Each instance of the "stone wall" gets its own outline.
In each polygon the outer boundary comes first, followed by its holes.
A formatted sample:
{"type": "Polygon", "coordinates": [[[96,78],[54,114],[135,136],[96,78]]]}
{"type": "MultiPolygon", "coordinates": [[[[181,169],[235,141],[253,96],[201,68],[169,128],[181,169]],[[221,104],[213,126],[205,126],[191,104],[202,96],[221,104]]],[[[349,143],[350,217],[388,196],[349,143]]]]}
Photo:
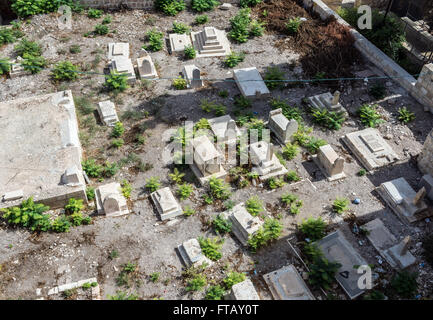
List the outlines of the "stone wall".
{"type": "Polygon", "coordinates": [[[413,45],[417,49],[422,52],[427,51],[431,51],[433,47],[433,35],[423,29],[419,24],[420,21],[415,22],[411,20],[411,19],[407,17],[400,18],[405,24],[405,28],[406,38],[409,43],[413,45]]]}
{"type": "Polygon", "coordinates": [[[422,151],[418,158],[418,166],[420,170],[423,174],[429,174],[433,177],[433,130],[432,130],[427,137],[422,151]]]}
{"type": "Polygon", "coordinates": [[[315,12],[323,19],[334,16],[340,24],[350,27],[355,40],[354,46],[360,51],[362,55],[379,68],[387,75],[391,77],[411,94],[417,101],[423,105],[425,110],[433,113],[433,99],[430,98],[433,96],[433,83],[432,72],[433,64],[425,65],[417,81],[416,79],[362,35],[358,31],[354,29],[336,13],[320,0],[303,0],[304,6],[311,9],[315,12]]]}

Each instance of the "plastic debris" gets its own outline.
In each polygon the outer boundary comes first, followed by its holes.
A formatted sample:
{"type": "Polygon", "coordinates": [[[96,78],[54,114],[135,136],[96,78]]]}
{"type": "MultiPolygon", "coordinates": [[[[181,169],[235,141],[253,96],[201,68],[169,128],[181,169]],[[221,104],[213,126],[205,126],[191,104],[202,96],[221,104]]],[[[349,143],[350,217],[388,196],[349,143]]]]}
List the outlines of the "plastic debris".
{"type": "Polygon", "coordinates": [[[359,229],[356,223],[354,224],[352,229],[353,233],[358,234],[359,233],[359,229]]]}
{"type": "Polygon", "coordinates": [[[429,223],[431,221],[430,218],[426,218],[425,221],[427,223],[429,223]]]}
{"type": "Polygon", "coordinates": [[[360,204],[361,200],[359,198],[355,198],[353,202],[355,204],[360,204]]]}

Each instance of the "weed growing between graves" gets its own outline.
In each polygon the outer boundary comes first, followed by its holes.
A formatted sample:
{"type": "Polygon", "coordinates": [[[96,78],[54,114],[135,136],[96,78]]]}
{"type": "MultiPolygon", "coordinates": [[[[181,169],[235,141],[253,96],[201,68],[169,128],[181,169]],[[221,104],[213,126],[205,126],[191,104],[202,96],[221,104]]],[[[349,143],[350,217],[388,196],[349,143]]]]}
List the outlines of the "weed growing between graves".
{"type": "Polygon", "coordinates": [[[231,31],[227,34],[231,39],[239,43],[243,43],[247,42],[250,37],[250,25],[252,21],[250,17],[250,12],[251,12],[249,8],[242,8],[236,16],[230,19],[231,27],[231,31]]]}
{"type": "Polygon", "coordinates": [[[174,21],[173,24],[172,30],[174,33],[181,34],[189,34],[190,32],[190,27],[183,23],[174,21]]]}
{"type": "Polygon", "coordinates": [[[8,74],[10,71],[11,67],[11,63],[9,59],[5,58],[0,58],[0,75],[8,74]]]}
{"type": "Polygon", "coordinates": [[[224,242],[224,239],[218,238],[219,237],[213,238],[207,238],[199,237],[198,240],[199,243],[202,251],[205,256],[211,260],[214,261],[221,259],[222,255],[221,249],[224,242]]]}
{"type": "Polygon", "coordinates": [[[131,287],[131,282],[137,277],[138,271],[138,267],[135,263],[127,262],[129,263],[123,265],[121,271],[119,275],[116,279],[116,284],[121,287],[123,286],[129,288],[131,287]]]}
{"type": "Polygon", "coordinates": [[[99,284],[97,282],[93,282],[91,283],[87,282],[83,284],[81,288],[85,290],[89,289],[93,287],[95,287],[99,284]]]}
{"type": "Polygon", "coordinates": [[[186,287],[186,291],[190,292],[193,291],[201,291],[207,285],[207,281],[205,275],[199,274],[196,275],[188,281],[188,286],[186,287]]]}
{"type": "Polygon", "coordinates": [[[195,18],[195,24],[199,25],[207,23],[209,21],[209,17],[206,15],[200,15],[195,18]]]}
{"type": "Polygon", "coordinates": [[[114,127],[113,128],[111,133],[111,137],[117,138],[121,137],[124,133],[125,130],[122,122],[118,121],[119,122],[116,122],[114,127]]]}
{"type": "Polygon", "coordinates": [[[78,73],[78,67],[68,61],[63,61],[58,63],[57,63],[51,73],[52,77],[55,81],[73,81],[77,79],[79,74],[78,73]]]}
{"type": "Polygon", "coordinates": [[[209,11],[214,9],[219,3],[218,1],[214,0],[192,0],[191,5],[191,7],[194,11],[199,12],[209,11]]]}
{"type": "Polygon", "coordinates": [[[214,229],[217,234],[221,234],[230,233],[232,229],[232,223],[228,220],[230,219],[225,219],[220,215],[218,215],[212,222],[214,229]]]}
{"type": "Polygon", "coordinates": [[[116,293],[116,295],[108,295],[109,300],[138,300],[139,298],[139,296],[135,294],[129,294],[120,290],[119,289],[116,293]]]}
{"type": "Polygon", "coordinates": [[[230,290],[233,286],[234,285],[243,281],[246,280],[246,274],[233,271],[231,272],[229,272],[223,282],[227,290],[230,290]]]}
{"type": "Polygon", "coordinates": [[[284,73],[277,67],[268,67],[266,71],[264,78],[265,83],[267,87],[271,90],[283,87],[284,85],[283,79],[284,80],[285,80],[284,73]]]}
{"type": "Polygon", "coordinates": [[[110,15],[106,15],[108,16],[105,16],[101,23],[104,24],[110,24],[112,21],[112,17],[110,15]]]}
{"type": "Polygon", "coordinates": [[[285,159],[289,160],[293,160],[297,155],[299,153],[299,149],[298,145],[294,144],[293,144],[289,142],[282,148],[282,153],[285,159]]]}
{"type": "Polygon", "coordinates": [[[47,62],[44,57],[40,56],[33,56],[26,53],[24,54],[23,55],[23,59],[21,63],[22,67],[23,66],[24,70],[31,72],[33,74],[35,74],[39,72],[44,68],[46,67],[47,63],[47,62]]]}
{"type": "Polygon", "coordinates": [[[255,216],[260,215],[258,214],[264,211],[264,210],[262,201],[256,196],[252,196],[254,197],[250,197],[245,203],[246,210],[253,216],[255,216]]]}
{"type": "Polygon", "coordinates": [[[179,169],[175,167],[173,171],[173,173],[170,173],[168,174],[172,182],[178,184],[182,184],[183,180],[183,178],[185,175],[186,174],[181,172],[178,170],[179,169]]]}
{"type": "Polygon", "coordinates": [[[142,46],[146,49],[152,51],[158,51],[162,49],[163,45],[163,37],[164,37],[163,33],[156,30],[157,29],[152,29],[146,33],[147,39],[148,37],[149,45],[147,46],[142,46]]]}
{"type": "Polygon", "coordinates": [[[89,201],[93,201],[95,198],[95,189],[92,187],[87,187],[86,190],[86,195],[89,201]]]}
{"type": "Polygon", "coordinates": [[[271,178],[267,180],[267,184],[270,189],[272,190],[283,187],[286,184],[282,178],[278,178],[272,177],[271,178]]]}
{"type": "Polygon", "coordinates": [[[187,217],[195,214],[196,213],[195,210],[188,205],[184,207],[183,211],[183,215],[187,217]]]}
{"type": "Polygon", "coordinates": [[[345,112],[339,111],[341,112],[329,111],[329,110],[325,108],[321,109],[315,108],[311,108],[310,112],[312,117],[313,121],[314,122],[328,129],[335,130],[339,130],[346,119],[344,113],[345,112]]]}
{"type": "Polygon", "coordinates": [[[178,78],[174,79],[173,78],[172,84],[174,88],[178,90],[182,90],[187,88],[187,81],[180,76],[178,78]]]}
{"type": "Polygon", "coordinates": [[[95,159],[90,158],[82,162],[82,165],[83,169],[89,177],[94,178],[101,178],[104,176],[108,178],[114,176],[120,168],[114,163],[110,163],[107,161],[102,165],[98,164],[95,159]]]}
{"type": "Polygon", "coordinates": [[[407,271],[402,271],[397,274],[391,281],[391,286],[394,292],[401,297],[407,299],[413,299],[417,291],[418,286],[417,281],[418,273],[411,273],[407,271]]]}
{"type": "Polygon", "coordinates": [[[20,42],[19,44],[18,44],[14,47],[15,53],[19,56],[23,57],[24,54],[27,54],[31,56],[41,56],[42,54],[42,49],[38,43],[36,42],[30,41],[25,38],[23,38],[20,42]]]}
{"type": "Polygon", "coordinates": [[[153,272],[150,276],[150,281],[152,281],[154,283],[158,282],[160,275],[160,273],[158,272],[153,272]]]}
{"type": "Polygon", "coordinates": [[[153,192],[157,190],[161,185],[161,183],[159,181],[159,177],[152,177],[146,180],[145,188],[151,192],[153,192]]]}
{"type": "Polygon", "coordinates": [[[213,199],[218,200],[224,200],[228,199],[231,195],[230,186],[226,183],[225,183],[223,179],[219,179],[212,176],[209,180],[209,189],[210,195],[213,199]]]}
{"type": "Polygon", "coordinates": [[[109,29],[107,25],[101,24],[95,26],[93,33],[97,35],[105,35],[109,33],[109,29]]]}
{"type": "Polygon", "coordinates": [[[159,11],[161,11],[167,15],[171,16],[175,16],[186,8],[186,5],[184,0],[155,0],[154,3],[155,8],[159,11]]]}
{"type": "Polygon", "coordinates": [[[178,188],[177,193],[181,200],[185,200],[189,198],[190,198],[193,193],[193,186],[192,184],[184,183],[179,185],[178,184],[178,188]]]}
{"type": "Polygon", "coordinates": [[[194,59],[196,56],[196,52],[193,46],[191,45],[187,45],[189,46],[185,46],[184,50],[184,54],[186,59],[194,59]]]}
{"type": "Polygon", "coordinates": [[[225,289],[219,285],[215,285],[210,287],[206,293],[205,299],[208,300],[222,300],[225,294],[225,289]]]}
{"type": "Polygon", "coordinates": [[[121,190],[122,194],[126,199],[130,199],[132,190],[132,185],[125,179],[123,179],[121,183],[121,190]]]}
{"type": "Polygon", "coordinates": [[[305,220],[305,218],[302,223],[298,226],[300,231],[304,234],[304,236],[312,241],[316,241],[322,239],[326,234],[326,228],[327,226],[325,221],[323,221],[321,217],[317,218],[318,219],[311,217],[305,220]]]}
{"type": "Polygon", "coordinates": [[[126,90],[129,86],[128,87],[127,76],[124,74],[120,74],[113,71],[112,70],[108,76],[106,76],[105,82],[105,86],[108,91],[118,92],[122,92],[126,90]]]}
{"type": "Polygon", "coordinates": [[[298,17],[294,17],[296,18],[290,18],[287,24],[286,23],[286,28],[289,35],[294,35],[298,33],[300,25],[302,24],[302,20],[298,17]]]}
{"type": "Polygon", "coordinates": [[[263,226],[255,233],[248,239],[248,244],[252,252],[254,252],[258,249],[268,244],[273,240],[277,239],[281,234],[283,226],[277,219],[267,218],[263,226]]]}
{"type": "Polygon", "coordinates": [[[283,100],[278,98],[273,98],[270,102],[271,107],[273,110],[281,108],[282,110],[283,115],[288,119],[293,119],[297,121],[299,122],[297,123],[302,123],[302,120],[303,122],[301,110],[299,108],[290,106],[288,103],[283,100]]]}
{"type": "Polygon", "coordinates": [[[89,9],[87,13],[87,17],[94,19],[100,18],[101,17],[103,13],[102,10],[96,9],[90,8],[92,9],[89,9]]]}
{"type": "Polygon", "coordinates": [[[262,0],[240,0],[240,6],[243,7],[253,7],[262,2],[262,0]]]}
{"type": "Polygon", "coordinates": [[[358,176],[362,176],[366,175],[367,171],[366,170],[362,168],[362,169],[359,170],[358,175],[358,176]]]}
{"type": "Polygon", "coordinates": [[[379,124],[383,122],[383,120],[377,110],[378,105],[373,105],[363,104],[358,110],[358,115],[360,116],[362,124],[368,127],[374,128],[379,124]]]}
{"type": "Polygon", "coordinates": [[[376,290],[372,290],[368,293],[363,295],[363,300],[385,300],[385,295],[381,292],[376,290]]]}
{"type": "Polygon", "coordinates": [[[398,120],[406,124],[415,120],[415,114],[407,109],[406,107],[402,107],[398,109],[398,120]]]}
{"type": "Polygon", "coordinates": [[[81,47],[78,45],[73,45],[69,47],[69,52],[72,54],[76,54],[81,52],[81,47]]]}
{"type": "Polygon", "coordinates": [[[238,53],[234,52],[231,52],[229,56],[224,60],[224,63],[226,67],[232,68],[239,64],[239,63],[244,61],[245,55],[245,53],[243,52],[238,53]]]}
{"type": "Polygon", "coordinates": [[[337,262],[330,262],[325,258],[321,256],[315,258],[309,266],[310,272],[308,272],[308,282],[313,286],[317,288],[321,287],[325,290],[329,290],[331,288],[331,284],[335,281],[335,275],[338,270],[341,266],[341,264],[337,262]]]}
{"type": "Polygon", "coordinates": [[[384,85],[380,83],[379,83],[372,85],[369,90],[369,94],[378,100],[384,98],[386,94],[386,89],[384,85]]]}
{"type": "Polygon", "coordinates": [[[301,208],[303,205],[303,201],[301,200],[299,200],[298,196],[297,196],[293,194],[283,194],[281,197],[281,202],[287,207],[289,207],[290,213],[294,215],[298,214],[299,213],[301,208]]]}
{"type": "Polygon", "coordinates": [[[345,198],[339,198],[335,199],[332,205],[332,207],[333,211],[339,214],[341,214],[346,211],[348,210],[348,208],[349,200],[345,198]]]}

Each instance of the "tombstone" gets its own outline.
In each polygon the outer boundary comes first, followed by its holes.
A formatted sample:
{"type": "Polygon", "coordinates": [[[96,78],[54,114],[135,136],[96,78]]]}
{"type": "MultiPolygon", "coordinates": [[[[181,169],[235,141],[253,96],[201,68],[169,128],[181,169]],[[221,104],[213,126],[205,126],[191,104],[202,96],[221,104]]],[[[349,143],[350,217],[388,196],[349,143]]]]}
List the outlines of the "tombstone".
{"type": "Polygon", "coordinates": [[[423,187],[417,194],[403,177],[396,179],[383,183],[378,187],[376,189],[379,194],[391,208],[403,221],[411,223],[418,221],[432,214],[427,209],[427,205],[423,199],[426,193],[423,187]]]}
{"type": "Polygon", "coordinates": [[[169,40],[171,52],[173,54],[183,54],[184,52],[185,47],[190,46],[192,46],[190,35],[184,34],[179,34],[173,33],[175,34],[169,34],[169,40]]]}
{"type": "Polygon", "coordinates": [[[129,43],[109,43],[108,46],[108,52],[107,56],[108,60],[111,60],[117,57],[129,58],[130,53],[129,52],[129,43]]]}
{"type": "Polygon", "coordinates": [[[268,126],[273,133],[274,133],[276,137],[278,142],[284,145],[291,141],[293,134],[297,132],[298,128],[298,122],[293,119],[288,120],[283,114],[281,108],[274,110],[270,111],[269,115],[268,126]]]}
{"type": "Polygon", "coordinates": [[[135,83],[136,81],[136,76],[133,64],[132,63],[131,59],[122,56],[118,56],[118,57],[113,58],[110,63],[109,66],[110,71],[120,74],[125,74],[129,83],[135,83]]]}
{"type": "Polygon", "coordinates": [[[183,67],[182,73],[184,78],[187,82],[187,87],[195,89],[203,86],[203,81],[201,80],[200,69],[199,69],[194,65],[187,65],[183,67]]]}
{"type": "MultiPolygon", "coordinates": [[[[387,262],[394,268],[403,269],[413,264],[416,260],[410,252],[405,249],[407,249],[407,245],[402,248],[399,243],[397,245],[397,240],[394,236],[378,217],[377,219],[371,221],[364,225],[363,224],[363,228],[368,231],[367,237],[374,247],[387,262]],[[401,249],[405,250],[403,253],[401,249]]],[[[408,241],[404,242],[407,244],[408,241]]]]}
{"type": "Polygon", "coordinates": [[[31,72],[24,69],[24,66],[21,64],[24,59],[22,57],[18,56],[15,60],[11,62],[9,75],[12,80],[21,76],[27,75],[31,75],[31,72]]]}
{"type": "Polygon", "coordinates": [[[73,167],[71,167],[67,168],[65,172],[62,176],[62,183],[71,186],[76,186],[84,183],[82,175],[82,173],[75,164],[73,167]]]}
{"type": "Polygon", "coordinates": [[[24,197],[24,194],[22,189],[18,189],[20,190],[9,191],[11,192],[6,192],[3,196],[3,201],[5,202],[10,201],[14,201],[20,199],[24,197]]]}
{"type": "Polygon", "coordinates": [[[335,278],[349,297],[353,299],[364,293],[364,289],[359,288],[358,282],[362,274],[358,274],[357,269],[353,267],[356,266],[368,265],[366,262],[346,239],[341,231],[337,229],[337,231],[328,235],[316,243],[326,259],[331,262],[337,262],[341,264],[341,266],[338,270],[335,278]]]}
{"type": "Polygon", "coordinates": [[[157,209],[160,216],[161,220],[165,220],[176,217],[183,214],[183,210],[173,195],[169,187],[165,187],[154,192],[150,195],[157,209]]]}
{"type": "Polygon", "coordinates": [[[366,169],[370,171],[389,165],[399,160],[398,156],[381,136],[378,130],[374,128],[365,129],[347,134],[342,139],[350,150],[366,169]]]}
{"type": "Polygon", "coordinates": [[[279,160],[275,155],[273,151],[273,145],[264,141],[259,141],[249,145],[250,151],[250,155],[253,166],[252,170],[258,173],[260,181],[265,181],[272,177],[277,177],[285,174],[289,171],[281,164],[279,160]]]}
{"type": "Polygon", "coordinates": [[[225,176],[226,172],[222,166],[223,156],[216,148],[206,135],[205,135],[194,138],[189,142],[193,150],[193,162],[190,166],[193,172],[196,176],[202,186],[212,177],[221,178],[225,176]]]}
{"type": "Polygon", "coordinates": [[[416,262],[416,258],[412,255],[408,249],[409,244],[411,239],[410,236],[406,236],[401,242],[393,247],[390,248],[389,251],[390,256],[395,259],[400,269],[404,269],[412,265],[416,262]]]}
{"type": "Polygon", "coordinates": [[[427,174],[423,176],[420,182],[420,188],[425,188],[427,193],[427,197],[431,200],[433,201],[433,178],[431,175],[427,174]]]}
{"type": "Polygon", "coordinates": [[[340,93],[341,92],[337,91],[333,94],[329,92],[328,92],[310,97],[307,98],[307,102],[311,107],[322,110],[322,109],[326,109],[331,112],[342,112],[346,118],[348,117],[348,113],[346,109],[341,105],[339,101],[340,97],[340,93]]]}
{"type": "Polygon", "coordinates": [[[321,171],[327,178],[328,181],[333,181],[341,179],[347,177],[343,171],[344,167],[344,159],[336,153],[332,147],[329,144],[324,146],[319,147],[317,155],[313,155],[312,158],[321,171]]]}
{"type": "Polygon", "coordinates": [[[203,31],[195,32],[191,32],[191,38],[193,46],[197,50],[196,57],[198,58],[202,57],[206,57],[225,56],[230,54],[230,43],[228,39],[224,30],[220,30],[213,27],[205,27],[203,31]]]}
{"type": "Polygon", "coordinates": [[[233,70],[233,76],[238,87],[244,97],[251,98],[255,98],[266,97],[270,95],[270,92],[256,67],[249,68],[237,69],[233,70]]]}
{"type": "Polygon", "coordinates": [[[248,246],[248,239],[252,236],[263,226],[264,222],[258,217],[254,217],[247,211],[244,203],[240,203],[235,206],[230,210],[226,211],[221,214],[224,219],[229,219],[232,223],[232,232],[235,237],[240,241],[243,246],[248,246]]]}
{"type": "Polygon", "coordinates": [[[281,268],[277,270],[264,275],[263,277],[275,301],[276,300],[315,300],[315,298],[296,269],[293,265],[289,265],[281,268]]]}
{"type": "Polygon", "coordinates": [[[228,115],[218,117],[214,118],[208,120],[212,132],[217,138],[217,142],[224,142],[231,143],[236,142],[236,139],[241,133],[234,120],[228,115]]]}
{"type": "Polygon", "coordinates": [[[137,59],[137,68],[139,75],[140,79],[151,79],[158,78],[158,75],[154,64],[151,58],[151,56],[146,53],[146,55],[137,59]]]}
{"type": "Polygon", "coordinates": [[[191,239],[184,242],[177,247],[179,253],[186,267],[191,267],[192,265],[201,266],[204,262],[208,267],[214,263],[203,254],[199,243],[197,239],[191,239]]]}
{"type": "Polygon", "coordinates": [[[95,197],[97,208],[97,213],[112,217],[119,216],[130,213],[127,204],[125,197],[121,194],[121,187],[119,183],[113,182],[108,184],[100,186],[95,190],[95,197]]]}
{"type": "Polygon", "coordinates": [[[230,293],[227,297],[229,298],[224,300],[260,300],[260,298],[256,290],[255,289],[253,284],[250,279],[247,279],[243,281],[232,286],[230,293]]]}
{"type": "Polygon", "coordinates": [[[119,121],[115,107],[114,103],[112,103],[112,102],[108,100],[106,101],[99,102],[98,107],[98,112],[101,120],[103,124],[104,124],[111,127],[115,125],[115,123],[119,121]]]}
{"type": "Polygon", "coordinates": [[[349,8],[354,8],[356,3],[356,0],[342,0],[341,6],[342,8],[346,8],[351,9],[349,8]]]}

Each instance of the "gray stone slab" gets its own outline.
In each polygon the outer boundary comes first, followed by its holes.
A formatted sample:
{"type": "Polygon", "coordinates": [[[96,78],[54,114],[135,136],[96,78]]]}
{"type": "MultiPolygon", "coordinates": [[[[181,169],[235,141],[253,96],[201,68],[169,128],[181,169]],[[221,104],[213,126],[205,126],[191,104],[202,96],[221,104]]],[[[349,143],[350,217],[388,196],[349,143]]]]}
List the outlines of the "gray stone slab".
{"type": "Polygon", "coordinates": [[[253,284],[250,279],[247,279],[243,281],[232,286],[230,296],[231,299],[236,300],[260,300],[260,298],[256,290],[255,289],[253,284]]]}
{"type": "Polygon", "coordinates": [[[169,187],[166,187],[151,193],[151,197],[157,209],[160,216],[161,220],[165,220],[176,217],[180,215],[183,215],[183,211],[181,207],[173,195],[169,187]]]}
{"type": "Polygon", "coordinates": [[[95,191],[95,197],[97,210],[98,214],[105,214],[106,216],[115,217],[127,214],[131,213],[130,212],[127,205],[126,199],[121,192],[121,184],[114,182],[99,186],[95,191]]]}
{"type": "Polygon", "coordinates": [[[425,187],[427,192],[427,197],[431,200],[433,201],[433,178],[431,175],[427,174],[422,177],[422,178],[419,185],[420,189],[423,187],[425,187]]]}
{"type": "Polygon", "coordinates": [[[201,249],[200,245],[197,239],[193,238],[195,239],[190,239],[184,242],[178,246],[178,251],[180,254],[184,263],[188,267],[195,265],[199,266],[204,263],[208,266],[212,265],[213,263],[211,260],[204,256],[201,249]]]}
{"type": "Polygon", "coordinates": [[[190,36],[191,35],[183,34],[178,34],[174,33],[176,34],[169,34],[169,41],[172,54],[173,53],[177,54],[181,53],[183,54],[186,46],[192,46],[192,42],[190,36]]]}
{"type": "Polygon", "coordinates": [[[252,68],[237,69],[233,71],[233,75],[237,85],[243,96],[253,98],[264,96],[269,96],[270,92],[265,83],[257,68],[251,67],[252,68]]]}

